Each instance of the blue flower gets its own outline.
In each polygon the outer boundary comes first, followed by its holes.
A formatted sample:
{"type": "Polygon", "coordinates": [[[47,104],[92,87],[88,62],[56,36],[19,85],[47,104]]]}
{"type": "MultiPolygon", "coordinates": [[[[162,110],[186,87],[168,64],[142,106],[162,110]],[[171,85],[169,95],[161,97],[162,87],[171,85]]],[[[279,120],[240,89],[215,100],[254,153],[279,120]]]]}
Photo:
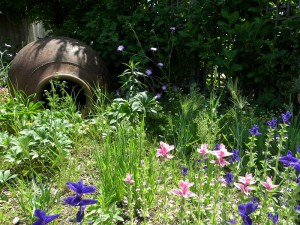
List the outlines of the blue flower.
{"type": "Polygon", "coordinates": [[[293,154],[289,149],[286,156],[284,156],[280,157],[279,160],[279,161],[283,163],[284,166],[289,166],[292,164],[290,163],[295,163],[299,162],[299,159],[294,157],[293,158],[293,154]]]}
{"type": "Polygon", "coordinates": [[[152,75],[152,71],[149,69],[148,68],[145,72],[147,76],[148,74],[148,76],[152,75]]]}
{"type": "Polygon", "coordinates": [[[249,131],[251,135],[256,135],[254,136],[261,135],[261,134],[258,130],[258,125],[255,124],[252,129],[247,130],[249,131]]]}
{"type": "Polygon", "coordinates": [[[176,27],[171,27],[169,28],[171,31],[175,31],[176,29],[176,27]]]}
{"type": "Polygon", "coordinates": [[[97,200],[89,199],[83,199],[78,195],[74,196],[71,196],[64,199],[62,200],[67,204],[73,206],[82,206],[89,205],[97,203],[97,200]]]}
{"type": "Polygon", "coordinates": [[[188,169],[187,167],[182,167],[182,175],[186,176],[187,175],[188,169]]]}
{"type": "Polygon", "coordinates": [[[239,213],[241,216],[245,225],[252,225],[252,219],[250,218],[250,214],[255,211],[258,207],[258,204],[254,204],[251,200],[251,202],[249,202],[245,204],[240,204],[238,205],[239,213]]]}
{"type": "Polygon", "coordinates": [[[40,209],[36,209],[34,212],[35,217],[37,217],[37,221],[36,221],[31,225],[44,225],[52,221],[60,216],[59,214],[46,216],[45,212],[44,211],[40,209]]]}
{"type": "Polygon", "coordinates": [[[282,119],[284,124],[286,124],[290,125],[291,124],[290,120],[292,116],[292,113],[288,111],[284,114],[283,112],[282,115],[282,119]]]}
{"type": "Polygon", "coordinates": [[[82,196],[84,194],[90,194],[95,192],[96,191],[96,187],[93,186],[83,185],[83,181],[81,179],[78,183],[68,182],[67,181],[66,186],[70,188],[70,189],[74,191],[80,196],[82,196]]]}
{"type": "Polygon", "coordinates": [[[258,203],[259,202],[259,198],[254,196],[251,201],[254,203],[258,203]]]}
{"type": "Polygon", "coordinates": [[[294,162],[290,163],[290,166],[293,166],[295,170],[299,173],[300,173],[300,163],[299,162],[293,163],[294,162]]]}
{"type": "Polygon", "coordinates": [[[161,98],[161,94],[159,93],[157,93],[156,96],[157,99],[160,99],[161,98]]]}
{"type": "Polygon", "coordinates": [[[164,85],[160,88],[164,91],[168,90],[167,89],[167,87],[168,86],[164,85]]]}
{"type": "Polygon", "coordinates": [[[84,212],[86,208],[86,206],[81,206],[79,209],[79,210],[76,215],[76,219],[74,219],[76,220],[72,219],[68,221],[75,223],[73,222],[81,223],[84,217],[84,212]]]}
{"type": "Polygon", "coordinates": [[[228,224],[237,224],[239,222],[236,220],[232,219],[228,221],[228,224]]]}
{"type": "Polygon", "coordinates": [[[217,143],[215,149],[212,150],[220,150],[220,144],[217,143]]]}
{"type": "Polygon", "coordinates": [[[267,124],[271,127],[269,128],[276,129],[277,123],[277,119],[276,118],[272,118],[272,120],[271,121],[267,121],[267,124]]]}
{"type": "Polygon", "coordinates": [[[241,160],[239,156],[239,150],[234,149],[232,152],[233,154],[229,160],[230,163],[237,161],[240,161],[241,160]]]}
{"type": "Polygon", "coordinates": [[[296,149],[297,152],[300,153],[300,147],[299,145],[296,149]]]}
{"type": "Polygon", "coordinates": [[[270,212],[269,214],[268,212],[268,217],[274,224],[278,224],[278,220],[279,218],[278,214],[274,214],[274,215],[270,212]]]}
{"type": "MultiPolygon", "coordinates": [[[[67,204],[73,206],[79,206],[79,210],[76,215],[76,220],[77,222],[81,222],[83,220],[84,216],[84,211],[87,205],[89,205],[94,204],[98,202],[97,200],[89,199],[82,199],[83,194],[90,194],[95,192],[96,191],[96,187],[93,186],[83,185],[83,181],[81,180],[77,183],[71,182],[67,182],[66,185],[72,190],[76,192],[76,194],[75,196],[71,196],[64,199],[62,200],[67,204]]],[[[74,220],[69,220],[72,222],[74,222],[74,220]]]]}
{"type": "Polygon", "coordinates": [[[231,184],[232,183],[234,182],[234,177],[232,173],[228,172],[226,172],[226,176],[224,178],[226,182],[228,187],[232,187],[231,184]]]}

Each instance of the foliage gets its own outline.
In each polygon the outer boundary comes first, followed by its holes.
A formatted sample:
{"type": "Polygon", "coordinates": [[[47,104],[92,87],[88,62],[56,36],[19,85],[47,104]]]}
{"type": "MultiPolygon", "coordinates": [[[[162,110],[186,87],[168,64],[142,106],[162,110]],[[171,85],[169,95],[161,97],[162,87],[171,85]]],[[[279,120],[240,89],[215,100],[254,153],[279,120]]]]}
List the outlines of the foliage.
{"type": "Polygon", "coordinates": [[[14,98],[11,97],[6,100],[1,104],[0,109],[1,113],[0,116],[1,130],[4,131],[9,131],[11,132],[18,131],[24,127],[25,127],[27,122],[32,121],[32,120],[34,116],[35,115],[43,109],[41,109],[42,103],[40,102],[34,102],[33,100],[35,96],[34,95],[34,94],[29,96],[25,96],[20,92],[14,92],[14,98]]]}
{"type": "MultiPolygon", "coordinates": [[[[98,51],[107,64],[112,74],[119,74],[124,70],[122,63],[124,56],[115,52],[120,44],[124,45],[127,51],[133,53],[134,61],[141,61],[144,67],[155,69],[158,58],[168,69],[169,83],[180,85],[187,89],[191,83],[197,83],[200,87],[205,88],[205,74],[210,72],[211,68],[217,66],[219,73],[225,74],[227,78],[238,78],[244,94],[265,107],[278,107],[284,101],[288,99],[292,77],[299,75],[299,34],[298,30],[299,12],[294,8],[289,8],[289,17],[285,18],[287,13],[283,10],[276,16],[275,4],[269,1],[243,1],[237,0],[223,1],[219,0],[209,1],[140,1],[136,0],[128,1],[104,1],[98,2],[94,0],[84,1],[77,1],[75,5],[69,0],[59,1],[37,1],[33,3],[25,0],[16,5],[21,8],[24,4],[28,6],[26,13],[33,19],[40,20],[57,35],[63,35],[75,37],[89,44],[98,51]],[[159,49],[160,53],[157,58],[150,49],[152,47],[159,49]],[[143,59],[136,60],[141,55],[143,59]],[[62,9],[65,13],[60,13],[62,9]],[[170,31],[170,27],[175,29],[170,31]]],[[[153,71],[158,76],[163,75],[160,69],[153,71]]],[[[5,0],[2,4],[9,5],[5,0]]],[[[278,3],[285,4],[285,0],[278,3]]],[[[291,5],[297,1],[290,1],[291,5]]]]}

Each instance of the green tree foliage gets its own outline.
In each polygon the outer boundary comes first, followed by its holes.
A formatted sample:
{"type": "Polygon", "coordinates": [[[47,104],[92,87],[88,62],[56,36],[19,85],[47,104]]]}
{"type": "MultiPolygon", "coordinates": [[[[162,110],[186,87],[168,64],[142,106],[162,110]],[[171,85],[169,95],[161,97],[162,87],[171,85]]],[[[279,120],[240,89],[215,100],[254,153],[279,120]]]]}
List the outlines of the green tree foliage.
{"type": "MultiPolygon", "coordinates": [[[[160,60],[165,63],[170,73],[171,83],[188,87],[192,80],[199,83],[204,87],[206,73],[216,66],[219,73],[224,73],[227,77],[238,78],[245,94],[262,105],[269,107],[276,107],[286,100],[291,88],[290,83],[293,77],[298,76],[300,67],[299,46],[299,12],[296,7],[291,7],[288,13],[282,8],[276,14],[275,1],[259,0],[250,0],[246,1],[238,0],[180,0],[142,0],[102,0],[20,0],[18,4],[11,4],[9,0],[5,0],[0,2],[0,7],[9,6],[7,10],[21,11],[33,20],[42,20],[46,27],[52,30],[54,35],[63,35],[77,38],[87,43],[97,50],[104,59],[114,77],[123,71],[122,63],[129,60],[122,54],[118,54],[116,50],[119,44],[125,45],[126,51],[138,54],[144,53],[152,58],[150,47],[157,47],[160,52],[160,60]],[[170,41],[170,27],[176,27],[175,34],[170,41]],[[172,54],[170,62],[169,55],[172,44],[172,54]],[[140,46],[136,37],[138,36],[140,46]]],[[[143,65],[154,68],[153,63],[146,58],[140,59],[143,65]]],[[[286,4],[286,0],[280,0],[281,5],[286,4]]],[[[291,0],[291,5],[299,2],[291,0]]],[[[158,69],[154,74],[160,74],[158,69]]]]}

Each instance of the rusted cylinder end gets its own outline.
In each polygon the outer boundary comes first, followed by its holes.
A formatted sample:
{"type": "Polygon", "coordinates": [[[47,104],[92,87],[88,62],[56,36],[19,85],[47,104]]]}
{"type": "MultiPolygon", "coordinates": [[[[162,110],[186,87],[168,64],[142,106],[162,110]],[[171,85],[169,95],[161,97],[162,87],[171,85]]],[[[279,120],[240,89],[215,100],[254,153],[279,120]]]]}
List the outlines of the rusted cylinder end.
{"type": "Polygon", "coordinates": [[[93,95],[93,88],[99,87],[104,90],[109,90],[110,84],[110,79],[108,71],[104,63],[94,50],[85,44],[74,39],[63,37],[48,37],[28,44],[23,48],[20,51],[12,61],[8,75],[9,81],[12,86],[11,90],[19,90],[25,93],[25,95],[29,95],[36,93],[37,100],[46,102],[45,91],[50,91],[51,87],[51,80],[65,81],[66,91],[74,97],[76,104],[80,105],[80,109],[85,112],[88,112],[91,106],[92,99],[96,96],[93,95]]]}

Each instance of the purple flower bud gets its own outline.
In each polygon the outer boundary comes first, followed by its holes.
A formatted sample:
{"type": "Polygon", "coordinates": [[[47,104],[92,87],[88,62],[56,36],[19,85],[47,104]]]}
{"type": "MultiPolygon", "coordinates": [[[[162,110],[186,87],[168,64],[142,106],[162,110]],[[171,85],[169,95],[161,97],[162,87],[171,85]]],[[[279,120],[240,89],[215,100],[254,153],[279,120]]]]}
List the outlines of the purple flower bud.
{"type": "Polygon", "coordinates": [[[117,49],[117,51],[121,51],[120,52],[124,50],[124,46],[123,45],[119,45],[117,49]]]}
{"type": "Polygon", "coordinates": [[[171,27],[169,28],[171,31],[175,31],[176,29],[176,27],[171,27]]]}
{"type": "Polygon", "coordinates": [[[292,113],[288,111],[286,113],[282,113],[282,119],[284,124],[286,124],[290,125],[291,124],[290,120],[292,116],[292,113]]]}
{"type": "Polygon", "coordinates": [[[258,125],[255,124],[252,129],[247,130],[249,131],[251,135],[254,135],[257,136],[262,134],[258,131],[258,125]]]}
{"type": "Polygon", "coordinates": [[[163,63],[161,63],[161,62],[157,64],[159,67],[163,67],[164,66],[163,63]]]}
{"type": "Polygon", "coordinates": [[[145,72],[147,76],[148,74],[148,76],[152,75],[152,71],[149,69],[148,68],[145,72]]]}
{"type": "Polygon", "coordinates": [[[276,118],[272,118],[272,120],[271,121],[267,121],[267,124],[271,127],[269,128],[276,129],[277,123],[277,119],[276,118]]]}

